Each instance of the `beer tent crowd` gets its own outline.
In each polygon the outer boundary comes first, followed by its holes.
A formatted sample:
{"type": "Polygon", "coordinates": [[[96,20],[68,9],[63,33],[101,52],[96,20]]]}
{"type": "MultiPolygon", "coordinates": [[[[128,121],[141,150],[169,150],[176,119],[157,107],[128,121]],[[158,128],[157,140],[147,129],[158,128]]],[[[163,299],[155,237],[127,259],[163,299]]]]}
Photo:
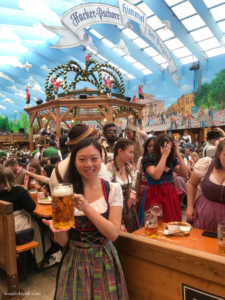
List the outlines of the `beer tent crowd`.
{"type": "Polygon", "coordinates": [[[216,232],[218,222],[225,221],[225,146],[225,133],[219,127],[207,133],[207,140],[204,145],[192,144],[191,137],[185,132],[181,140],[175,140],[170,136],[163,134],[155,136],[154,132],[148,135],[144,132],[140,131],[133,125],[128,125],[123,133],[118,134],[117,127],[112,123],[104,125],[102,133],[98,130],[81,123],[76,125],[69,131],[64,128],[63,135],[58,139],[55,134],[42,129],[40,134],[48,136],[49,147],[45,149],[42,145],[36,145],[36,150],[32,153],[27,149],[11,149],[7,147],[0,152],[0,199],[12,203],[15,217],[15,231],[17,232],[30,227],[34,228],[34,240],[38,241],[39,245],[35,251],[35,256],[37,267],[41,265],[43,259],[42,242],[39,225],[32,214],[37,205],[32,198],[32,191],[36,189],[39,197],[45,197],[52,196],[53,187],[58,184],[69,183],[73,185],[74,211],[74,226],[64,229],[54,228],[52,220],[41,220],[46,225],[45,242],[45,251],[49,254],[56,252],[62,253],[58,272],[55,299],[129,299],[123,272],[117,252],[112,243],[117,239],[120,231],[131,233],[144,225],[144,214],[152,204],[162,204],[163,222],[182,221],[181,207],[186,207],[186,220],[191,223],[193,227],[216,232]]]}

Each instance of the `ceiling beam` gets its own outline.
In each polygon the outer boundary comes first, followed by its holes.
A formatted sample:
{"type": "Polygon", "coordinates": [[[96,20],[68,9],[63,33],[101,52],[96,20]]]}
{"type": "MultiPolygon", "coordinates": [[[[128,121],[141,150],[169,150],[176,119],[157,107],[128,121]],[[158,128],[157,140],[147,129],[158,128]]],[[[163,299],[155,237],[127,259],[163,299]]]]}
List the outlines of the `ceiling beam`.
{"type": "Polygon", "coordinates": [[[189,1],[195,9],[206,24],[213,34],[220,44],[223,46],[222,41],[222,40],[224,36],[223,32],[218,24],[215,20],[213,16],[206,5],[203,0],[197,0],[199,1],[193,0],[189,0],[189,1]]]}
{"type": "Polygon", "coordinates": [[[169,20],[171,24],[172,28],[172,30],[177,38],[192,52],[192,54],[196,56],[200,63],[203,68],[207,69],[207,63],[208,59],[207,56],[194,39],[190,34],[184,25],[178,19],[170,8],[161,0],[154,1],[144,0],[145,4],[149,6],[149,7],[155,14],[160,20],[169,20]]]}
{"type": "MultiPolygon", "coordinates": [[[[108,39],[115,44],[116,44],[120,43],[119,42],[118,36],[119,38],[124,40],[126,46],[127,46],[130,53],[132,57],[142,64],[148,68],[153,72],[159,72],[159,70],[162,74],[164,71],[163,67],[162,67],[146,53],[134,42],[120,30],[117,26],[113,25],[108,25],[103,24],[95,26],[97,32],[98,31],[100,34],[105,35],[106,31],[104,27],[107,26],[107,36],[105,36],[108,39]]],[[[134,32],[137,34],[139,33],[134,32]]],[[[142,37],[142,35],[139,36],[142,37]]],[[[149,39],[148,42],[150,42],[149,39]]]]}

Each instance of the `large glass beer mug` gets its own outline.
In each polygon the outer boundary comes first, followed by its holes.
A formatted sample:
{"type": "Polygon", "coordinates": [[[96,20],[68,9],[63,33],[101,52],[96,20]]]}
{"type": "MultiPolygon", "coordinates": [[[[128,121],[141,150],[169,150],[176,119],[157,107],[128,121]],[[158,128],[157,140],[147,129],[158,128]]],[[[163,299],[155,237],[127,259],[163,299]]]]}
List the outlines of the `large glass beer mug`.
{"type": "Polygon", "coordinates": [[[59,184],[54,186],[52,192],[52,210],[53,226],[58,229],[62,229],[67,228],[74,226],[74,207],[73,192],[73,188],[72,184],[68,184],[64,183],[66,184],[59,184]]]}

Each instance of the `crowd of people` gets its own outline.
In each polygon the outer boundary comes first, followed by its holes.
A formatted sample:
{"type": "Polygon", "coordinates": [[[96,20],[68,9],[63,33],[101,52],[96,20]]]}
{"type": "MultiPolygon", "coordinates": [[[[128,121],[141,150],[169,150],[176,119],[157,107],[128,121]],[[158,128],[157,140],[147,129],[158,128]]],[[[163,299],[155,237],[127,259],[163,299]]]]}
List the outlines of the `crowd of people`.
{"type": "Polygon", "coordinates": [[[153,131],[148,136],[131,124],[126,127],[124,133],[119,135],[117,128],[113,123],[106,124],[101,135],[100,130],[91,128],[85,124],[80,123],[71,128],[69,132],[65,129],[60,139],[53,133],[49,138],[49,144],[47,148],[36,144],[36,150],[31,153],[28,149],[11,149],[7,147],[0,152],[0,200],[12,202],[15,218],[15,231],[33,227],[35,231],[35,239],[40,243],[35,254],[36,262],[39,266],[43,261],[42,244],[39,226],[32,214],[36,207],[36,203],[31,199],[30,192],[34,189],[46,196],[50,196],[54,185],[64,183],[72,183],[74,192],[74,211],[75,226],[67,229],[54,229],[52,220],[43,220],[50,230],[46,231],[45,242],[46,252],[57,243],[65,248],[58,272],[55,299],[86,299],[84,295],[90,294],[93,299],[99,295],[105,295],[105,299],[128,299],[126,284],[118,255],[112,243],[119,236],[119,230],[131,233],[144,225],[144,213],[154,204],[162,204],[163,222],[182,221],[181,207],[185,205],[187,220],[196,228],[212,231],[217,231],[217,225],[219,221],[225,221],[225,132],[218,127],[207,133],[207,142],[203,146],[193,142],[190,135],[185,130],[183,136],[179,141],[166,134],[156,135],[153,131]],[[103,272],[99,278],[99,272],[103,272]]]}

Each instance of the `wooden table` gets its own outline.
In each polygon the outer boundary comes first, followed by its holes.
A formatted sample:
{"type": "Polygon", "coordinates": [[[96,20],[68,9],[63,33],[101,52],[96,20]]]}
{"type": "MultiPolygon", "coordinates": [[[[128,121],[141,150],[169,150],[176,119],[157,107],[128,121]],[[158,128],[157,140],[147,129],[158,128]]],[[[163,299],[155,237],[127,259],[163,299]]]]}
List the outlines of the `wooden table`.
{"type": "Polygon", "coordinates": [[[130,300],[182,300],[221,299],[225,299],[225,257],[218,253],[218,240],[202,236],[203,230],[191,229],[190,236],[186,237],[180,237],[164,236],[161,230],[159,233],[159,237],[155,239],[146,238],[144,232],[145,228],[142,228],[132,234],[121,232],[119,237],[115,244],[119,254],[127,282],[130,300]],[[186,286],[203,291],[203,293],[208,293],[219,296],[219,298],[206,298],[209,296],[192,294],[197,292],[191,290],[187,290],[186,286]]]}
{"type": "Polygon", "coordinates": [[[52,204],[40,204],[36,203],[36,208],[33,212],[33,214],[37,215],[38,217],[47,218],[52,218],[52,204]]]}
{"type": "Polygon", "coordinates": [[[45,248],[45,233],[46,227],[42,221],[42,218],[47,219],[52,218],[52,204],[42,204],[36,203],[36,208],[33,212],[33,214],[37,216],[39,218],[35,221],[38,221],[38,223],[40,226],[41,230],[41,234],[43,251],[43,259],[42,263],[40,267],[35,269],[39,273],[40,273],[50,268],[55,265],[52,265],[49,267],[44,268],[45,263],[47,260],[45,248]]]}

